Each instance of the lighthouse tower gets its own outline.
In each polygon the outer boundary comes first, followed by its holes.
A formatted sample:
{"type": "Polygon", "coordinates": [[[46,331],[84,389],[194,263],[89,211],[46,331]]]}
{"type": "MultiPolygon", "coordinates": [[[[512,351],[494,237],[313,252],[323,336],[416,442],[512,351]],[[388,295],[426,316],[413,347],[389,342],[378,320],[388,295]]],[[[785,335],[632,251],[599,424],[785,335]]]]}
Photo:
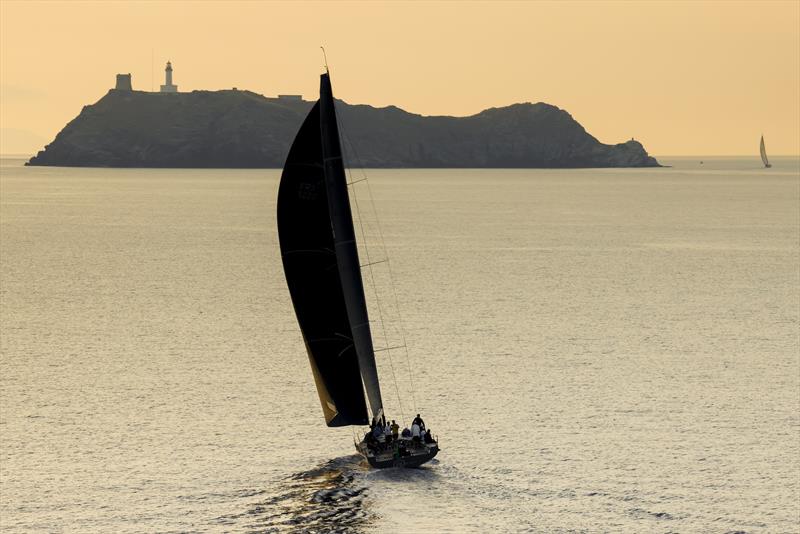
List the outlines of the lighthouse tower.
{"type": "Polygon", "coordinates": [[[170,61],[168,61],[166,65],[165,74],[165,84],[160,86],[160,93],[178,93],[178,87],[172,83],[172,73],[173,69],[170,61]]]}

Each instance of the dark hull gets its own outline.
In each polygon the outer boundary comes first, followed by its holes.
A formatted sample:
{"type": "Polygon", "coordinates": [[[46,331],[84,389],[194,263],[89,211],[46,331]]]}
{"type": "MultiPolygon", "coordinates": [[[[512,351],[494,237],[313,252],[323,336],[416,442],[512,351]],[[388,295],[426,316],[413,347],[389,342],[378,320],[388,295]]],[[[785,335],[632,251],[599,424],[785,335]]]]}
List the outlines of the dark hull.
{"type": "Polygon", "coordinates": [[[356,449],[368,462],[372,467],[377,468],[404,467],[411,468],[418,467],[436,456],[439,451],[438,443],[426,444],[417,444],[407,449],[406,454],[400,454],[391,447],[384,451],[378,452],[369,449],[364,441],[356,444],[356,449]]]}

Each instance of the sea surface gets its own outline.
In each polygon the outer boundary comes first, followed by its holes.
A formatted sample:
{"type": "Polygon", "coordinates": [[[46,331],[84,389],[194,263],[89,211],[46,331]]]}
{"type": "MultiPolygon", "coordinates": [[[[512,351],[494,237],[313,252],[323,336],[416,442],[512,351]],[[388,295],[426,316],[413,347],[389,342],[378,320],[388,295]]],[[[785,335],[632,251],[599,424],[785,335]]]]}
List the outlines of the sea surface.
{"type": "Polygon", "coordinates": [[[2,160],[0,185],[0,530],[6,532],[399,532],[403,533],[532,532],[794,532],[800,531],[800,160],[777,157],[769,170],[750,158],[662,158],[672,168],[584,170],[370,170],[351,174],[363,263],[377,262],[367,281],[376,346],[407,345],[378,355],[388,415],[406,425],[418,411],[442,443],[440,456],[420,470],[370,470],[353,453],[354,428],[326,428],[282,271],[274,217],[279,170],[181,170],[25,168],[20,160],[2,160]]]}

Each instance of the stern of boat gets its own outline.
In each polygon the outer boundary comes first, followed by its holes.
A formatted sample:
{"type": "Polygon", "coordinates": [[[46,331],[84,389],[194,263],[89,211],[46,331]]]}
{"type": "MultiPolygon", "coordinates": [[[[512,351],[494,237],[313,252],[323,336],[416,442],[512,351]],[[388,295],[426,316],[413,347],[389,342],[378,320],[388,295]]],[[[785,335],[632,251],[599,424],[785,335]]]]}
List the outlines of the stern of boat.
{"type": "Polygon", "coordinates": [[[382,444],[383,448],[378,450],[374,450],[369,448],[364,440],[356,444],[356,449],[361,456],[365,458],[372,468],[379,468],[402,467],[411,468],[418,467],[423,464],[434,458],[440,450],[436,442],[428,444],[422,443],[414,443],[408,440],[404,448],[398,447],[398,443],[382,444]]]}

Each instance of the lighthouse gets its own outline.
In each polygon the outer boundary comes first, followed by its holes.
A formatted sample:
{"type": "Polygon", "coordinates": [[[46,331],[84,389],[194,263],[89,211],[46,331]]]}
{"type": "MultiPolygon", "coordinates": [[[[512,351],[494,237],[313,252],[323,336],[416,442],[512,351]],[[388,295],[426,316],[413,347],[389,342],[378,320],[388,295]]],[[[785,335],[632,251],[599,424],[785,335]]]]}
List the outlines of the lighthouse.
{"type": "Polygon", "coordinates": [[[172,75],[173,69],[170,61],[168,61],[166,65],[165,72],[165,84],[160,86],[160,93],[178,93],[178,87],[172,83],[172,75]]]}

